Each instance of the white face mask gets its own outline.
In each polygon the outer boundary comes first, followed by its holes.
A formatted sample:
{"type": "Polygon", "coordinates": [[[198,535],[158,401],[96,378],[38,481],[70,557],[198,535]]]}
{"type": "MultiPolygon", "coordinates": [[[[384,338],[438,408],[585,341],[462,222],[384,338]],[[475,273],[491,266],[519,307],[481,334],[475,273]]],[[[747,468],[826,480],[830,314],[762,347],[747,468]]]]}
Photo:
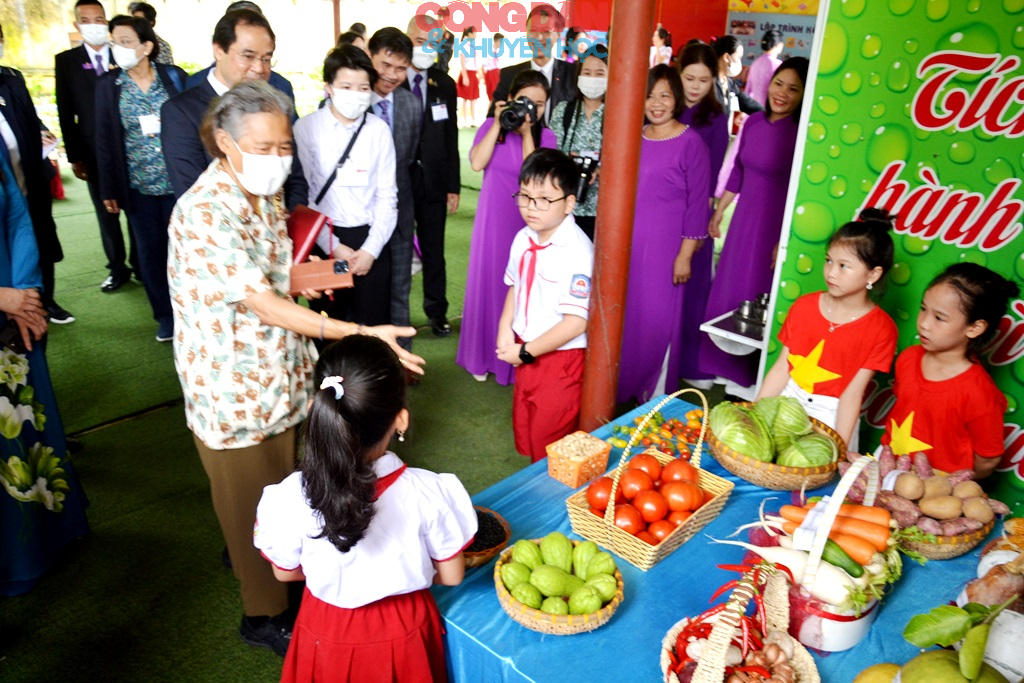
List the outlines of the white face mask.
{"type": "Polygon", "coordinates": [[[228,161],[240,184],[245,190],[254,195],[266,197],[273,197],[278,193],[290,173],[293,159],[293,155],[281,156],[274,154],[253,154],[242,151],[236,142],[232,140],[242,157],[242,163],[245,173],[238,171],[228,156],[228,161]]]}
{"type": "Polygon", "coordinates": [[[95,47],[102,46],[108,42],[109,32],[107,24],[85,24],[79,26],[79,32],[82,36],[85,43],[95,47]]]}
{"type": "Polygon", "coordinates": [[[586,98],[595,99],[602,97],[607,91],[608,79],[604,77],[580,76],[578,79],[577,84],[580,91],[586,98]]]}
{"type": "Polygon", "coordinates": [[[730,56],[730,61],[728,65],[727,73],[730,78],[734,78],[738,76],[742,69],[742,65],[741,60],[730,56]]]}
{"type": "Polygon", "coordinates": [[[111,49],[114,60],[121,68],[126,70],[134,68],[140,62],[140,58],[137,54],[137,48],[130,48],[115,44],[112,44],[111,49]]]}
{"type": "Polygon", "coordinates": [[[347,119],[354,120],[361,116],[370,106],[371,98],[370,92],[366,92],[350,90],[335,90],[330,98],[331,105],[339,115],[347,119]]]}
{"type": "Polygon", "coordinates": [[[418,46],[413,49],[412,64],[417,70],[424,71],[435,64],[436,51],[427,52],[423,46],[418,46]]]}

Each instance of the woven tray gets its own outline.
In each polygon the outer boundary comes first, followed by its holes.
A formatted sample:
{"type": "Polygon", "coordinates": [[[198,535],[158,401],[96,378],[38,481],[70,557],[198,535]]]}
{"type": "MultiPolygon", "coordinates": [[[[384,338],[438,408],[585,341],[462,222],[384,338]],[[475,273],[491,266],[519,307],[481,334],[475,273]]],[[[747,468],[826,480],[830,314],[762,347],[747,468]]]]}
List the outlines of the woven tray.
{"type": "Polygon", "coordinates": [[[494,547],[477,552],[464,552],[465,565],[467,569],[476,567],[487,563],[503,550],[507,547],[511,534],[511,529],[509,523],[500,515],[491,509],[480,506],[474,506],[475,509],[492,516],[500,523],[504,532],[504,540],[494,547]]]}
{"type": "MultiPolygon", "coordinates": [[[[592,541],[644,571],[648,570],[679,547],[721,513],[734,487],[732,482],[700,468],[703,441],[707,429],[708,409],[706,399],[702,393],[693,389],[683,389],[668,396],[656,405],[645,417],[625,447],[617,467],[612,474],[613,485],[605,515],[600,517],[590,512],[585,488],[567,498],[566,504],[573,532],[592,541]],[[631,449],[653,415],[671,400],[685,393],[694,393],[700,398],[704,411],[701,431],[689,462],[698,469],[699,486],[712,494],[713,498],[703,505],[659,543],[653,546],[614,525],[615,500],[619,479],[628,462],[631,449]]],[[[676,458],[648,448],[647,452],[664,465],[676,458]]]]}
{"type": "MultiPolygon", "coordinates": [[[[707,438],[710,452],[725,469],[746,481],[765,488],[782,491],[799,490],[804,487],[811,489],[821,487],[833,479],[837,472],[837,461],[822,467],[800,468],[783,466],[758,460],[738,452],[723,443],[709,429],[707,438]]],[[[814,431],[827,437],[835,443],[840,457],[846,454],[846,445],[842,438],[831,428],[811,416],[810,420],[814,431]]],[[[749,402],[739,402],[737,406],[749,408],[754,404],[749,402]]]]}
{"type": "Polygon", "coordinates": [[[954,536],[936,536],[936,543],[911,541],[904,540],[900,542],[900,546],[910,551],[914,551],[931,560],[941,560],[950,559],[961,556],[969,552],[979,545],[988,535],[994,527],[995,520],[988,522],[982,529],[967,534],[954,536]]]}
{"type": "MultiPolygon", "coordinates": [[[[512,548],[503,552],[495,565],[493,574],[498,600],[504,610],[513,620],[530,629],[538,632],[555,635],[572,635],[594,630],[607,623],[624,599],[624,585],[621,572],[616,570],[617,591],[612,600],[597,612],[581,615],[554,615],[529,607],[513,598],[502,582],[500,574],[501,567],[511,559],[512,548]]],[[[575,547],[581,541],[573,541],[575,547]]],[[[541,539],[534,539],[538,544],[541,539]]]]}
{"type": "MultiPolygon", "coordinates": [[[[795,683],[820,683],[821,679],[813,659],[807,649],[787,633],[789,622],[789,585],[784,575],[762,564],[762,571],[773,572],[763,590],[763,596],[768,629],[780,632],[781,636],[792,645],[793,657],[787,661],[794,669],[795,683]]],[[[691,680],[695,683],[717,683],[724,680],[724,656],[729,643],[737,632],[738,626],[733,615],[723,619],[724,612],[718,616],[706,649],[691,680]]],[[[677,637],[689,622],[690,618],[684,618],[670,629],[662,640],[660,663],[665,683],[680,683],[677,675],[669,670],[669,652],[674,648],[677,637]]],[[[737,614],[744,612],[750,598],[750,593],[743,590],[734,590],[729,599],[732,609],[737,614]]]]}

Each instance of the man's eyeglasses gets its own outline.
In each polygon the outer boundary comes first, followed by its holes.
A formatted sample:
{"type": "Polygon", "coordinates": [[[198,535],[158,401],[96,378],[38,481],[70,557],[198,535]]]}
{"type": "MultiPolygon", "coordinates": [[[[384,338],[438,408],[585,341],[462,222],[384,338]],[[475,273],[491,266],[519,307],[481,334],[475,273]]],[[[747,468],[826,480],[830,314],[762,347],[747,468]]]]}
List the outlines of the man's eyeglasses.
{"type": "Polygon", "coordinates": [[[276,65],[276,61],[273,56],[260,57],[255,53],[251,51],[246,51],[242,52],[234,52],[246,65],[251,65],[257,61],[261,62],[263,66],[264,66],[271,70],[276,65]]]}
{"type": "Polygon", "coordinates": [[[566,199],[568,194],[556,199],[550,199],[542,197],[535,198],[521,192],[511,195],[519,208],[528,208],[532,202],[535,209],[541,211],[545,211],[550,208],[551,204],[566,199]]]}

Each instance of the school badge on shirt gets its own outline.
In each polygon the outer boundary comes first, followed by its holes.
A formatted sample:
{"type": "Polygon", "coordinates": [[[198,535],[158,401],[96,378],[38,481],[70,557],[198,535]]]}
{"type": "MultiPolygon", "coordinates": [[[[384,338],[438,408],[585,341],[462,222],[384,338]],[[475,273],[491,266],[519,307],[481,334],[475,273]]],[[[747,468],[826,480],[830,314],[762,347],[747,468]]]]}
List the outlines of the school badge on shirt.
{"type": "Polygon", "coordinates": [[[569,292],[574,298],[585,299],[590,296],[591,284],[591,278],[583,274],[574,274],[572,278],[569,292]]]}

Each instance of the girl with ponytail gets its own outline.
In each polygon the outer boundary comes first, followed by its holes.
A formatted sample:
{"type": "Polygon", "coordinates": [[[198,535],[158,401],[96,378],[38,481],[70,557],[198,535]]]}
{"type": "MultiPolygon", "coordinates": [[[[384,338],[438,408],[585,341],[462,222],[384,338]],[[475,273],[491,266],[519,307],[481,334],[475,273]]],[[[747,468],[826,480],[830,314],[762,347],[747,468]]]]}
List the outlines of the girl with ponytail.
{"type": "Polygon", "coordinates": [[[870,294],[879,287],[893,264],[894,246],[890,233],[895,217],[880,209],[864,209],[856,221],[844,224],[828,242],[824,272],[827,290],[799,297],[790,308],[778,336],[782,349],[776,362],[765,377],[757,398],[782,395],[798,399],[808,414],[835,429],[851,451],[857,452],[859,415],[865,390],[876,372],[889,372],[895,354],[897,329],[891,317],[872,301],[870,294]]]}
{"type": "Polygon", "coordinates": [[[881,442],[890,446],[895,454],[924,451],[933,467],[950,472],[962,469],[973,469],[977,478],[987,477],[995,470],[1003,453],[1003,418],[1008,406],[1007,401],[981,363],[981,353],[995,335],[1011,300],[1021,295],[1017,284],[978,264],[963,261],[948,267],[933,280],[925,292],[916,322],[920,344],[908,348],[900,354],[896,362],[894,391],[897,397],[881,442]]]}
{"type": "Polygon", "coordinates": [[[315,392],[304,429],[304,458],[298,470],[279,484],[266,487],[257,510],[254,542],[281,581],[307,581],[282,673],[282,681],[335,680],[447,680],[440,615],[428,589],[432,583],[457,585],[464,575],[463,549],[472,542],[478,522],[467,492],[455,476],[408,467],[387,447],[395,434],[402,442],[410,421],[405,392],[405,372],[395,352],[377,337],[354,335],[326,347],[317,364],[314,379],[315,392]]]}

